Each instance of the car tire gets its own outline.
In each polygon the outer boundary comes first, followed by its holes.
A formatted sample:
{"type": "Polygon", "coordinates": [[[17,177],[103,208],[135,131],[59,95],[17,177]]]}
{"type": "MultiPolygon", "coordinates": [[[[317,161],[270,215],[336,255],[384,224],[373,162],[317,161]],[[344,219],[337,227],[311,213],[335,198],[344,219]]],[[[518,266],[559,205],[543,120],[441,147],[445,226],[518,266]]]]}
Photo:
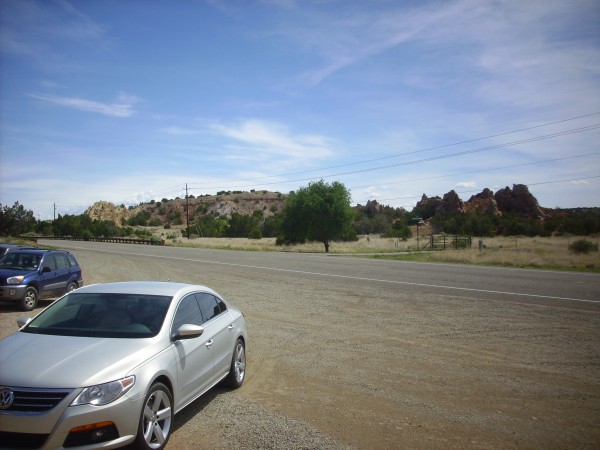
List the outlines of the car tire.
{"type": "Polygon", "coordinates": [[[68,285],[67,290],[67,292],[70,292],[78,288],[78,287],[77,283],[73,282],[72,282],[68,285]]]}
{"type": "Polygon", "coordinates": [[[245,378],[246,370],[246,363],[245,346],[243,340],[238,339],[234,347],[229,374],[227,378],[227,385],[232,388],[236,389],[242,386],[245,378]]]}
{"type": "Polygon", "coordinates": [[[26,311],[30,311],[34,309],[37,305],[38,301],[38,292],[36,288],[32,286],[27,286],[24,297],[21,299],[20,304],[22,310],[26,311]]]}
{"type": "Polygon", "coordinates": [[[173,399],[170,391],[163,383],[156,383],[151,386],[145,399],[140,419],[137,436],[135,444],[135,448],[142,450],[159,450],[164,448],[169,440],[173,418],[173,399]]]}

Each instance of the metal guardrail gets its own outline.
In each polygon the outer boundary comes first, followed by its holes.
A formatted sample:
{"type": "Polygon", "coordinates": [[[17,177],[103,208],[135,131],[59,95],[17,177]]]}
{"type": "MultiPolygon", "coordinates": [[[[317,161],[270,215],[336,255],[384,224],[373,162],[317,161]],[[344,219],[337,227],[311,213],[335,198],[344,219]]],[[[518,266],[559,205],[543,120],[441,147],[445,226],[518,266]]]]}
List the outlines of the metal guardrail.
{"type": "Polygon", "coordinates": [[[38,239],[59,240],[85,241],[94,242],[124,243],[127,244],[150,245],[157,245],[161,246],[165,245],[165,240],[131,238],[113,237],[108,238],[102,237],[94,237],[90,238],[66,236],[22,236],[23,239],[34,240],[37,242],[38,239]]]}

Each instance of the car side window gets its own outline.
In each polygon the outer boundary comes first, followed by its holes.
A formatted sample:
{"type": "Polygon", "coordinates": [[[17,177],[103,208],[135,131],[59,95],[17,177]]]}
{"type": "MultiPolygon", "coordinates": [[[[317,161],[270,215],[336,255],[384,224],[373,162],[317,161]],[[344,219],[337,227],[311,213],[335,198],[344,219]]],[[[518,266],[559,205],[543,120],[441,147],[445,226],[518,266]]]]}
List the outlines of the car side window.
{"type": "Polygon", "coordinates": [[[56,264],[55,260],[54,255],[46,255],[43,259],[43,266],[41,267],[48,267],[52,270],[50,271],[55,271],[56,269],[56,264]]]}
{"type": "Polygon", "coordinates": [[[199,302],[201,311],[205,321],[208,321],[217,315],[221,313],[217,300],[213,295],[205,293],[197,293],[196,296],[199,302]]]}
{"type": "Polygon", "coordinates": [[[68,260],[70,267],[77,267],[78,264],[77,263],[74,257],[70,254],[66,254],[66,256],[68,260]]]}
{"type": "Polygon", "coordinates": [[[223,312],[227,310],[227,307],[224,301],[217,297],[216,296],[216,300],[218,304],[220,312],[223,312]]]}
{"type": "Polygon", "coordinates": [[[67,258],[62,254],[55,254],[54,256],[56,263],[57,270],[63,269],[67,269],[70,267],[67,258]]]}
{"type": "Polygon", "coordinates": [[[176,333],[180,326],[184,324],[202,325],[203,321],[198,303],[194,295],[189,295],[182,300],[179,305],[173,321],[172,333],[176,333]]]}

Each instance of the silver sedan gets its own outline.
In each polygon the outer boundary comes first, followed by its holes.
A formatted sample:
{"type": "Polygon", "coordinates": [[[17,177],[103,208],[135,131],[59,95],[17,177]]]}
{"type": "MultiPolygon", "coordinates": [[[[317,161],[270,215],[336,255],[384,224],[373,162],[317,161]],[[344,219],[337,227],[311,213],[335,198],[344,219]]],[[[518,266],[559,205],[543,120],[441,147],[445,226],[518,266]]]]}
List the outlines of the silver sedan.
{"type": "Polygon", "coordinates": [[[20,321],[21,330],[0,342],[0,445],[12,448],[33,448],[52,449],[84,447],[110,449],[132,444],[141,449],[162,449],[168,441],[174,415],[221,381],[233,388],[241,387],[245,377],[247,333],[244,315],[211,289],[203,286],[163,282],[122,282],[87,286],[67,294],[31,320],[20,321]]]}

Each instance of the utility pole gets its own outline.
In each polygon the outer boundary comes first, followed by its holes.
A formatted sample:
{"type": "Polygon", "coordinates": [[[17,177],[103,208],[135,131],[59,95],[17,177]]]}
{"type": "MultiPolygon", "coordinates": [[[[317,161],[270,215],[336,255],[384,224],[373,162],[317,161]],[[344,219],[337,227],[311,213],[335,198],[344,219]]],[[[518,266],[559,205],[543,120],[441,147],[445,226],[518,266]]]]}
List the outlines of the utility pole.
{"type": "Polygon", "coordinates": [[[56,219],[56,205],[54,202],[53,207],[54,212],[53,217],[54,222],[56,219]]]}
{"type": "Polygon", "coordinates": [[[190,238],[189,218],[189,203],[188,186],[186,182],[186,226],[188,241],[190,238]]]}

